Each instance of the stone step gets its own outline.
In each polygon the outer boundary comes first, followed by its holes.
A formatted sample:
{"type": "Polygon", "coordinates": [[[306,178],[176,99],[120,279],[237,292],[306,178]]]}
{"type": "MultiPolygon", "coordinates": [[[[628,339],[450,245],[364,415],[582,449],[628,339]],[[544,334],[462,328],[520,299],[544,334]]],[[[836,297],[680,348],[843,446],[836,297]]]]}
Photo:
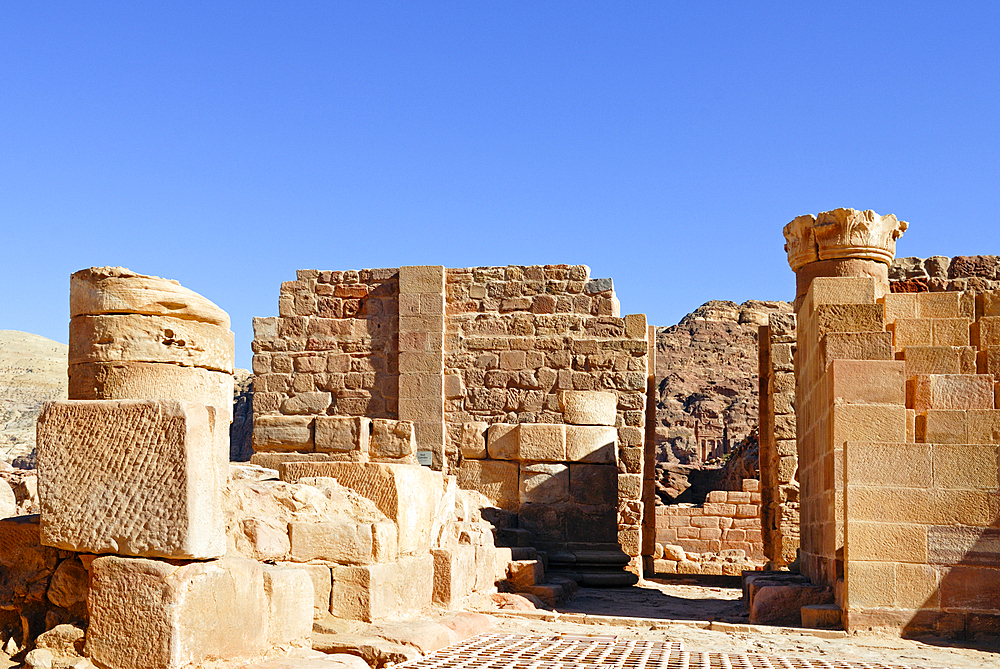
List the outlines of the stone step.
{"type": "Polygon", "coordinates": [[[511,557],[512,560],[530,560],[537,559],[538,553],[536,549],[530,546],[522,547],[510,547],[511,557]]]}
{"type": "Polygon", "coordinates": [[[581,586],[588,587],[622,587],[634,585],[638,582],[638,576],[623,569],[616,570],[610,569],[605,570],[573,569],[554,569],[549,574],[550,578],[556,576],[572,580],[581,586]]]}
{"type": "Polygon", "coordinates": [[[507,575],[507,584],[516,592],[523,591],[533,586],[543,583],[545,579],[545,573],[543,564],[540,560],[534,559],[529,559],[525,560],[513,560],[508,564],[507,575]]]}
{"type": "Polygon", "coordinates": [[[801,606],[800,612],[802,627],[816,629],[833,629],[842,627],[842,612],[840,607],[835,604],[813,604],[801,606]]]}

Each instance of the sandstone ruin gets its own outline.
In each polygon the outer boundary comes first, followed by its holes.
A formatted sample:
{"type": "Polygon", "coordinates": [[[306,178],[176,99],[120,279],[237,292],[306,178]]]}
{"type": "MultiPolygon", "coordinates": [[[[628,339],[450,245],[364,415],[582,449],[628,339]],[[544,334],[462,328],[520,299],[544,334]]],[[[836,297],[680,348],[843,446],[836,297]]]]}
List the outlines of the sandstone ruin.
{"type": "Polygon", "coordinates": [[[175,282],[116,268],[89,268],[71,276],[67,399],[46,402],[37,420],[37,476],[5,471],[0,489],[0,630],[5,652],[22,656],[27,666],[132,668],[332,666],[387,666],[477,634],[491,619],[455,610],[518,603],[508,592],[554,608],[581,586],[626,586],[658,574],[742,576],[750,623],[976,637],[1000,630],[1000,473],[1000,285],[996,259],[902,259],[894,263],[895,243],[908,224],[873,212],[842,209],[794,219],[784,230],[797,288],[793,314],[784,303],[713,304],[669,334],[696,345],[673,345],[638,315],[621,315],[611,279],[594,279],[585,265],[450,268],[427,266],[339,271],[303,270],[279,288],[277,317],[254,318],[252,416],[250,463],[232,439],[235,340],[225,311],[175,282]],[[749,450],[760,447],[756,469],[733,467],[726,485],[686,504],[657,504],[657,468],[668,448],[687,451],[696,463],[749,450]],[[716,353],[696,344],[712,331],[750,342],[756,330],[756,356],[748,356],[746,341],[719,355],[736,370],[701,378],[727,400],[702,397],[684,406],[657,386],[657,353],[667,354],[677,370],[716,353]],[[740,313],[713,322],[712,309],[740,313]]]}

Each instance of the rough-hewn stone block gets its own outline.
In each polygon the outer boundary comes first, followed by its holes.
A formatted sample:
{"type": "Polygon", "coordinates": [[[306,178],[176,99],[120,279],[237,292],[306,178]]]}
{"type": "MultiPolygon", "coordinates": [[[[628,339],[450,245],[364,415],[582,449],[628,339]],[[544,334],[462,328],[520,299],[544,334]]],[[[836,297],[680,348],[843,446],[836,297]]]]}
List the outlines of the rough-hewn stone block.
{"type": "Polygon", "coordinates": [[[470,459],[484,459],[488,457],[486,436],[489,426],[486,422],[467,422],[462,424],[459,439],[459,448],[463,458],[470,459]]]}
{"type": "Polygon", "coordinates": [[[919,414],[931,409],[994,409],[994,380],[992,375],[936,375],[917,375],[908,382],[908,399],[907,404],[919,414]]]}
{"type": "MultiPolygon", "coordinates": [[[[429,549],[431,538],[431,528],[436,506],[443,493],[443,479],[441,473],[418,465],[383,463],[317,462],[294,462],[285,464],[282,473],[282,480],[293,482],[305,477],[333,477],[342,485],[373,501],[380,511],[398,524],[398,552],[403,555],[424,553],[429,549]]],[[[514,487],[516,496],[516,481],[514,487]]]]}
{"type": "Polygon", "coordinates": [[[287,645],[310,646],[314,614],[314,590],[313,583],[308,573],[300,569],[264,564],[263,569],[264,589],[268,604],[268,641],[270,645],[287,645]]]}
{"type": "Polygon", "coordinates": [[[228,558],[222,560],[176,565],[165,561],[107,556],[92,561],[88,604],[90,618],[86,638],[86,654],[99,664],[114,669],[174,669],[212,659],[234,659],[258,655],[267,649],[269,611],[261,564],[256,561],[228,558]]]}
{"type": "Polygon", "coordinates": [[[904,350],[904,359],[906,363],[906,371],[907,379],[919,374],[976,374],[976,351],[970,347],[951,347],[935,346],[933,347],[909,347],[904,350]]]}
{"type": "Polygon", "coordinates": [[[618,398],[616,393],[601,391],[562,391],[558,395],[566,423],[576,425],[614,426],[617,416],[617,410],[618,398]]]}
{"type": "Polygon", "coordinates": [[[828,372],[830,396],[835,403],[856,404],[891,404],[904,405],[906,397],[905,362],[890,360],[832,360],[828,372]]]}
{"type": "Polygon", "coordinates": [[[611,427],[585,426],[566,425],[566,461],[606,464],[612,464],[616,462],[618,429],[611,427]]]}
{"type": "Polygon", "coordinates": [[[338,617],[369,622],[385,618],[415,613],[430,605],[432,601],[434,582],[434,557],[429,553],[405,558],[393,563],[351,567],[338,567],[334,569],[331,599],[331,613],[338,617]]]}
{"type": "Polygon", "coordinates": [[[405,460],[415,462],[416,444],[414,426],[412,422],[377,418],[372,420],[371,445],[371,458],[378,459],[405,460]]]}
{"type": "Polygon", "coordinates": [[[493,460],[466,460],[460,465],[457,475],[458,484],[461,489],[468,490],[476,490],[484,495],[500,508],[507,509],[516,509],[519,502],[519,468],[517,463],[493,460]]]}
{"type": "Polygon", "coordinates": [[[553,461],[558,462],[566,460],[566,426],[559,424],[529,423],[521,423],[518,427],[518,459],[525,461],[553,461]]]}
{"type": "Polygon", "coordinates": [[[319,452],[328,452],[343,453],[354,451],[365,454],[369,454],[370,435],[372,422],[370,418],[355,416],[316,416],[314,424],[314,434],[315,450],[319,452]]]}
{"type": "Polygon", "coordinates": [[[214,558],[225,554],[226,546],[222,493],[228,477],[228,450],[213,435],[213,421],[220,419],[211,407],[172,400],[74,400],[46,403],[38,420],[38,460],[42,542],[72,551],[180,558],[214,558]]]}
{"type": "Polygon", "coordinates": [[[254,451],[314,451],[314,418],[310,416],[259,416],[255,418],[252,436],[254,451]]]}
{"type": "Polygon", "coordinates": [[[319,560],[341,564],[367,564],[372,562],[373,546],[372,525],[368,523],[359,523],[347,518],[321,522],[294,522],[289,524],[290,551],[291,559],[297,562],[308,562],[312,560],[319,560]]]}

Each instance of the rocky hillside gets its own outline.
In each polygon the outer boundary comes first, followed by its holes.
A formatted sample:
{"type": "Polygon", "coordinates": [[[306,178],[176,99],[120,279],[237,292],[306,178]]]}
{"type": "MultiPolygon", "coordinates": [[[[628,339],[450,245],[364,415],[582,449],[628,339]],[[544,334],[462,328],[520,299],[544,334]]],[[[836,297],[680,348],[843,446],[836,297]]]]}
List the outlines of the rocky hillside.
{"type": "Polygon", "coordinates": [[[67,346],[40,336],[16,331],[0,330],[0,460],[8,462],[19,456],[30,454],[35,444],[35,423],[42,404],[46,401],[65,398],[67,394],[67,346]]]}
{"type": "Polygon", "coordinates": [[[766,323],[770,312],[791,312],[791,304],[779,301],[748,301],[740,305],[729,301],[710,301],[686,316],[675,327],[657,327],[656,377],[658,385],[657,428],[660,461],[694,465],[702,464],[694,435],[720,451],[727,442],[730,448],[747,437],[757,425],[757,327],[766,323]]]}

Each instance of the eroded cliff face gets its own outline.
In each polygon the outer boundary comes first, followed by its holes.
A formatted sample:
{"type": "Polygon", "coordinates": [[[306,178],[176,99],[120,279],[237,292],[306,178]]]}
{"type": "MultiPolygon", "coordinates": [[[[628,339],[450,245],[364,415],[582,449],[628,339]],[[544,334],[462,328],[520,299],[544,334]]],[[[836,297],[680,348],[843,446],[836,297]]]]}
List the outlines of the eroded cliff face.
{"type": "Polygon", "coordinates": [[[67,399],[67,368],[68,346],[40,336],[18,331],[0,330],[0,460],[9,462],[20,456],[28,456],[35,446],[35,424],[42,404],[50,400],[67,399]]]}

